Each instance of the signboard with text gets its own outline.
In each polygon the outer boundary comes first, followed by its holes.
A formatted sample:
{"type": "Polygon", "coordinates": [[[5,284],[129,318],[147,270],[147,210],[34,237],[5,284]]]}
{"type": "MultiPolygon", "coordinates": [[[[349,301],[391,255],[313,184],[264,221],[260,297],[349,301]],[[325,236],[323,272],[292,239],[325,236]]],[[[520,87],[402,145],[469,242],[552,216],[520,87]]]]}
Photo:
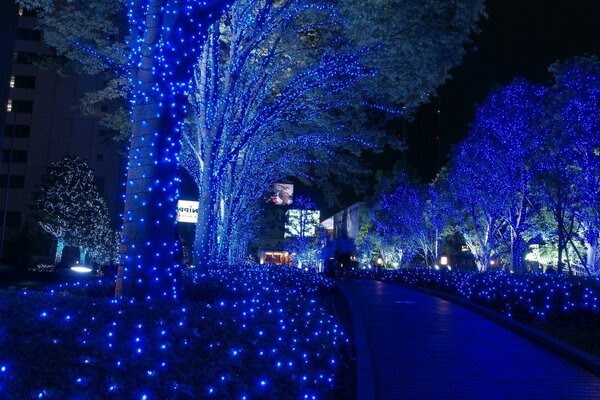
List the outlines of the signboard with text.
{"type": "Polygon", "coordinates": [[[197,223],[198,219],[198,210],[199,202],[197,201],[178,200],[177,209],[176,221],[183,223],[197,223]]]}

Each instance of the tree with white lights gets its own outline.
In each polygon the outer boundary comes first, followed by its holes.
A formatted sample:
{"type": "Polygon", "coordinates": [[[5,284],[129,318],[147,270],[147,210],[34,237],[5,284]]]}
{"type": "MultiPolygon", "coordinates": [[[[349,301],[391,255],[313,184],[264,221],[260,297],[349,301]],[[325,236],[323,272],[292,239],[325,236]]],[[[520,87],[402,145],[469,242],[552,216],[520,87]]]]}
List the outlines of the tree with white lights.
{"type": "Polygon", "coordinates": [[[61,160],[50,164],[46,172],[41,178],[42,182],[34,193],[34,201],[32,205],[33,215],[43,230],[57,240],[55,263],[60,263],[62,252],[65,245],[71,245],[80,247],[80,261],[85,263],[85,254],[91,249],[97,246],[101,246],[114,235],[110,226],[106,204],[94,182],[94,174],[87,162],[79,157],[66,157],[61,160]]]}
{"type": "Polygon", "coordinates": [[[284,236],[287,238],[285,242],[285,247],[299,267],[306,265],[311,265],[316,266],[320,258],[321,249],[324,244],[322,228],[320,221],[320,214],[315,203],[311,198],[302,195],[294,197],[293,207],[286,211],[285,217],[286,219],[284,236]]]}

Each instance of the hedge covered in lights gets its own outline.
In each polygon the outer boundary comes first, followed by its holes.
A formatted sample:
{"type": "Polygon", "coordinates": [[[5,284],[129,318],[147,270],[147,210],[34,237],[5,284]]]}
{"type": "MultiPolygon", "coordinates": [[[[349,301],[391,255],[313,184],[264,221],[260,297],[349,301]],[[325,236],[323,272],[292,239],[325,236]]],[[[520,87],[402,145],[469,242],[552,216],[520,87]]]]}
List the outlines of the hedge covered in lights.
{"type": "Polygon", "coordinates": [[[571,320],[582,322],[596,322],[600,324],[600,280],[596,278],[571,277],[564,275],[536,274],[513,274],[502,272],[494,272],[488,273],[449,271],[445,273],[431,269],[416,268],[388,271],[361,270],[352,272],[357,276],[375,278],[436,290],[458,296],[500,312],[510,317],[526,321],[552,321],[565,322],[571,320]]]}
{"type": "Polygon", "coordinates": [[[342,355],[349,354],[350,344],[325,300],[333,287],[330,281],[319,275],[290,269],[248,266],[240,269],[215,271],[192,278],[181,302],[137,302],[124,299],[118,301],[102,296],[111,292],[111,283],[63,286],[46,293],[0,291],[0,398],[85,399],[177,399],[222,398],[241,399],[268,398],[328,398],[332,396],[342,355]]]}

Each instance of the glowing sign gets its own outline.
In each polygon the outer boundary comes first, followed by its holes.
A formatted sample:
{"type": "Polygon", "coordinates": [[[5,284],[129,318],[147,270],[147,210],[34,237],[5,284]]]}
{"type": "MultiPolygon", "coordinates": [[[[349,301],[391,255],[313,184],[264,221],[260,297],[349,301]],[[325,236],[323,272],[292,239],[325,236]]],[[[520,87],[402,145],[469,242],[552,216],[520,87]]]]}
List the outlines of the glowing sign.
{"type": "Polygon", "coordinates": [[[316,230],[319,225],[320,211],[316,210],[307,210],[291,209],[286,212],[286,220],[284,237],[314,237],[316,233],[316,230]]]}
{"type": "Polygon", "coordinates": [[[269,198],[269,201],[277,205],[292,205],[293,201],[294,184],[277,183],[273,185],[272,191],[275,193],[269,198]]]}
{"type": "Polygon", "coordinates": [[[179,200],[177,206],[177,210],[176,221],[184,223],[197,223],[198,219],[198,210],[199,202],[193,201],[179,200]]]}

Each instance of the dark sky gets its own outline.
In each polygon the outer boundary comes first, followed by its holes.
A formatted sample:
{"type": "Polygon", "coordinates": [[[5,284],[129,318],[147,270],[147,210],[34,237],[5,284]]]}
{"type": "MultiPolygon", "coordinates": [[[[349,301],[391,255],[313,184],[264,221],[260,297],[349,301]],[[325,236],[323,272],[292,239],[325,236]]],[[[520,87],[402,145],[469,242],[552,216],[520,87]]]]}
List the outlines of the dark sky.
{"type": "MultiPolygon", "coordinates": [[[[462,64],[451,71],[452,79],[440,88],[438,96],[420,110],[415,121],[408,126],[408,162],[426,180],[433,178],[440,165],[446,162],[451,145],[461,140],[467,133],[469,124],[473,117],[476,104],[482,102],[494,87],[505,84],[518,76],[537,82],[546,82],[551,78],[546,69],[552,62],[584,54],[600,55],[600,0],[487,0],[486,5],[488,17],[480,22],[480,32],[474,36],[472,47],[462,64]]],[[[402,130],[401,124],[397,130],[402,130]]]]}

